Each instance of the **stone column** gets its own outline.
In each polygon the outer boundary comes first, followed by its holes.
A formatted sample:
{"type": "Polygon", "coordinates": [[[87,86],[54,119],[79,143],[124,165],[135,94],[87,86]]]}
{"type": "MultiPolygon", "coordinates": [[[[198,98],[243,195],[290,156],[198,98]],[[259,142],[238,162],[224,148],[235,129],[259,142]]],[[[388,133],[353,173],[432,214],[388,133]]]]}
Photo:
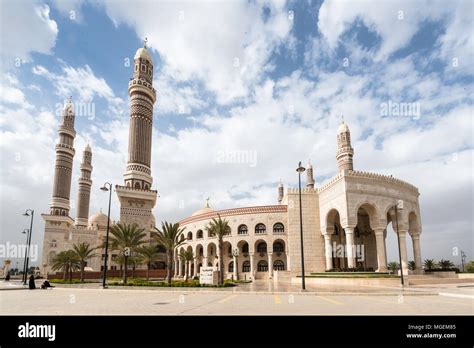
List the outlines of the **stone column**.
{"type": "Polygon", "coordinates": [[[208,265],[208,260],[207,256],[203,256],[202,261],[203,267],[207,267],[208,265]]]}
{"type": "Polygon", "coordinates": [[[252,278],[253,279],[255,274],[254,263],[254,253],[249,253],[250,261],[250,275],[252,278]]]}
{"type": "Polygon", "coordinates": [[[178,260],[178,277],[181,277],[182,275],[182,261],[180,260],[178,260]]]}
{"type": "Polygon", "coordinates": [[[407,231],[405,230],[400,230],[399,228],[400,249],[401,257],[402,261],[402,268],[404,272],[403,274],[408,274],[408,265],[407,256],[406,239],[406,235],[407,231]]]}
{"type": "Polygon", "coordinates": [[[331,241],[331,235],[329,234],[324,234],[325,246],[325,254],[326,266],[326,270],[329,270],[333,268],[332,248],[331,241]]]}
{"type": "Polygon", "coordinates": [[[196,258],[194,260],[194,268],[193,277],[196,277],[198,273],[198,262],[196,258]]]}
{"type": "Polygon", "coordinates": [[[418,273],[422,271],[422,262],[420,246],[420,235],[418,232],[417,234],[413,234],[411,235],[413,247],[413,251],[415,264],[415,269],[418,273]]]}
{"type": "Polygon", "coordinates": [[[173,277],[175,278],[177,277],[178,267],[177,262],[175,259],[173,262],[173,268],[174,272],[173,273],[173,277]]]}
{"type": "Polygon", "coordinates": [[[238,271],[237,256],[234,255],[233,258],[234,267],[233,270],[233,276],[234,280],[238,280],[238,271]]]}
{"type": "Polygon", "coordinates": [[[354,228],[350,227],[346,227],[348,228],[344,228],[346,236],[346,242],[347,262],[348,262],[347,266],[348,268],[352,268],[356,267],[354,251],[354,228]]]}
{"type": "MultiPolygon", "coordinates": [[[[376,245],[377,253],[377,257],[378,267],[377,272],[386,272],[387,270],[387,266],[385,250],[385,246],[384,229],[382,228],[378,228],[380,229],[375,229],[376,245]]],[[[365,255],[367,254],[365,251],[365,255]]]]}
{"type": "Polygon", "coordinates": [[[268,267],[269,279],[272,279],[273,277],[273,262],[272,253],[267,253],[268,257],[268,267]]]}

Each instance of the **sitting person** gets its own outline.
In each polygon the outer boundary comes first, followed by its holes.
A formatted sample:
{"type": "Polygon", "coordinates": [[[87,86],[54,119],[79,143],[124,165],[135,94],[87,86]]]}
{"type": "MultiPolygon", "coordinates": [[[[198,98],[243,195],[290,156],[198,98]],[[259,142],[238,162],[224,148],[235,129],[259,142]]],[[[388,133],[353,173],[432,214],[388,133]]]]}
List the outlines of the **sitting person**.
{"type": "Polygon", "coordinates": [[[51,285],[48,280],[45,280],[41,286],[41,289],[53,288],[54,286],[51,285]]]}

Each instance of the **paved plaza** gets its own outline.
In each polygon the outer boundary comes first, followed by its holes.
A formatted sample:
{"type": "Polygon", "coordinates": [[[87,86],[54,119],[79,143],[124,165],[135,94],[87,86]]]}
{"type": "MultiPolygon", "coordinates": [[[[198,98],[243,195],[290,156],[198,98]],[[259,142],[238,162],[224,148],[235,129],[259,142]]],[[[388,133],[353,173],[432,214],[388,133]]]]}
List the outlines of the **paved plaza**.
{"type": "MultiPolygon", "coordinates": [[[[83,287],[57,287],[51,290],[22,290],[0,291],[0,313],[7,315],[184,315],[406,315],[474,315],[474,285],[451,285],[440,288],[429,287],[404,290],[387,288],[358,289],[356,292],[349,289],[309,288],[307,292],[301,294],[298,287],[290,284],[280,286],[275,289],[271,284],[258,282],[245,286],[222,289],[119,288],[100,289],[97,284],[87,284],[83,287]]],[[[22,286],[17,284],[2,284],[1,288],[22,286]]]]}

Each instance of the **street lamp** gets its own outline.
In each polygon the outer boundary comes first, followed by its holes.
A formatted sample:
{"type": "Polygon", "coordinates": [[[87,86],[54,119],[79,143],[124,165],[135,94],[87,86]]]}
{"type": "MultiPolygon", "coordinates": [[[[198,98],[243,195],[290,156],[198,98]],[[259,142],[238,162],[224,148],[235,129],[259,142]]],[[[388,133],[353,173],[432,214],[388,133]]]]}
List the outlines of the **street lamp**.
{"type": "Polygon", "coordinates": [[[463,250],[460,251],[461,257],[462,272],[464,273],[464,264],[466,256],[463,250]]]}
{"type": "Polygon", "coordinates": [[[234,256],[235,260],[235,265],[234,263],[236,278],[237,281],[238,279],[238,263],[239,249],[237,247],[232,250],[232,255],[234,256]]]}
{"type": "Polygon", "coordinates": [[[24,285],[28,284],[27,283],[27,275],[29,263],[29,259],[30,249],[31,239],[33,224],[34,214],[34,210],[30,209],[27,209],[23,215],[24,216],[31,216],[30,223],[30,227],[28,236],[27,241],[27,250],[26,267],[24,281],[24,285]]]}
{"type": "Polygon", "coordinates": [[[300,240],[301,258],[302,280],[302,290],[305,290],[305,278],[304,259],[303,232],[302,211],[301,187],[301,173],[305,171],[305,168],[301,166],[301,161],[300,161],[296,170],[298,172],[299,184],[299,202],[300,224],[300,240]]]}
{"type": "Polygon", "coordinates": [[[403,208],[403,202],[404,201],[400,200],[393,207],[395,211],[396,228],[398,245],[399,259],[400,266],[401,282],[402,287],[404,286],[404,282],[403,267],[401,254],[400,239],[398,224],[398,209],[402,210],[403,208]]]}
{"type": "Polygon", "coordinates": [[[105,254],[104,267],[103,280],[103,284],[102,284],[104,289],[107,288],[106,284],[107,270],[108,250],[109,233],[110,215],[111,202],[112,184],[108,182],[106,182],[100,189],[103,191],[109,191],[109,192],[108,215],[106,235],[105,254]]]}
{"type": "Polygon", "coordinates": [[[22,282],[24,282],[25,285],[26,283],[26,279],[25,281],[26,273],[26,266],[27,254],[27,250],[29,234],[29,229],[24,229],[22,232],[22,234],[26,234],[25,251],[24,263],[23,267],[22,282]]]}

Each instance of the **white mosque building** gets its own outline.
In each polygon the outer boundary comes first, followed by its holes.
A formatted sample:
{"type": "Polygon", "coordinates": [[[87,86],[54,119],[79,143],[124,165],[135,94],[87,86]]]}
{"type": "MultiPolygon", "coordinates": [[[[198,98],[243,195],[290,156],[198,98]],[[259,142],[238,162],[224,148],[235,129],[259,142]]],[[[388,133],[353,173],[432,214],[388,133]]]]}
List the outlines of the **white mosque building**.
{"type": "MultiPolygon", "coordinates": [[[[354,170],[353,165],[354,150],[351,145],[351,137],[348,125],[342,122],[337,131],[336,159],[339,173],[319,187],[315,187],[312,165],[308,164],[305,172],[306,182],[301,191],[301,202],[305,272],[322,272],[335,269],[343,270],[356,268],[383,272],[387,270],[386,241],[388,224],[398,225],[401,257],[403,268],[408,269],[406,237],[412,238],[415,272],[422,271],[420,244],[421,226],[418,188],[391,176],[354,170]]],[[[298,188],[285,188],[279,184],[277,204],[218,210],[213,210],[207,202],[205,207],[178,222],[185,228],[184,243],[177,249],[174,266],[174,277],[197,276],[202,266],[218,266],[216,237],[208,235],[206,227],[213,218],[220,216],[228,220],[231,228],[230,234],[224,237],[224,273],[227,278],[282,280],[301,273],[300,204],[298,188]],[[181,249],[193,250],[195,257],[194,261],[185,264],[176,257],[181,249]]],[[[70,195],[75,133],[73,103],[69,102],[65,106],[59,132],[60,137],[56,149],[56,161],[52,200],[49,214],[43,214],[45,229],[43,253],[43,270],[50,273],[53,257],[61,251],[72,248],[73,244],[84,241],[94,246],[99,246],[106,231],[107,217],[101,212],[89,217],[89,206],[92,171],[92,150],[88,145],[84,151],[79,182],[76,219],[70,217],[70,195]]],[[[114,186],[120,202],[120,223],[135,223],[149,231],[156,224],[152,212],[157,196],[150,170],[152,143],[153,106],[156,100],[156,92],[153,86],[153,64],[151,55],[146,46],[136,51],[133,76],[128,85],[130,100],[130,121],[128,161],[124,175],[124,184],[114,186]]],[[[87,264],[94,270],[101,270],[102,260],[99,256],[87,264]]],[[[111,270],[118,267],[113,261],[113,255],[109,253],[111,270]]]]}

